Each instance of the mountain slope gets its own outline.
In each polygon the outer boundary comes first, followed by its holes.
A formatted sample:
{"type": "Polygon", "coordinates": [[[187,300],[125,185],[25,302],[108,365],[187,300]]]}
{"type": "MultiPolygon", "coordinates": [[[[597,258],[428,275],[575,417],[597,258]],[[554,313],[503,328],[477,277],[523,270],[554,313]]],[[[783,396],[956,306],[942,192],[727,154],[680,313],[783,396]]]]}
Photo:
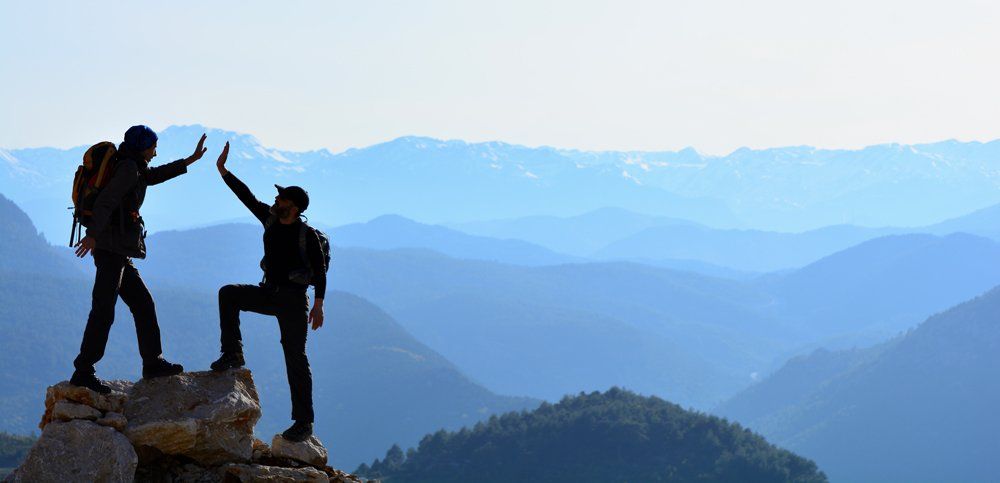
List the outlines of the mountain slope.
{"type": "Polygon", "coordinates": [[[972,234],[989,238],[996,240],[1000,240],[1000,203],[981,209],[960,217],[954,218],[926,227],[920,231],[943,235],[960,232],[972,234]]]}
{"type": "Polygon", "coordinates": [[[810,461],[768,444],[764,439],[738,426],[713,417],[683,410],[678,406],[654,397],[644,397],[612,387],[608,392],[585,394],[565,398],[555,405],[544,404],[532,412],[510,413],[456,432],[440,432],[424,437],[417,448],[404,455],[398,446],[390,449],[385,460],[360,467],[358,473],[400,483],[423,482],[620,482],[643,481],[737,481],[745,482],[826,481],[824,474],[810,461]]]}
{"type": "Polygon", "coordinates": [[[5,254],[0,259],[0,271],[16,273],[35,273],[40,272],[55,273],[65,277],[81,276],[85,273],[78,265],[71,262],[65,257],[61,256],[57,249],[49,245],[41,234],[37,232],[30,218],[12,201],[0,193],[0,253],[5,254]]]}
{"type": "Polygon", "coordinates": [[[549,248],[558,252],[584,257],[589,257],[602,248],[615,241],[654,226],[697,225],[693,222],[668,217],[644,215],[619,208],[606,207],[579,215],[567,217],[547,216],[540,215],[511,219],[448,224],[453,228],[472,234],[500,238],[510,238],[524,240],[549,248]]]}
{"type": "Polygon", "coordinates": [[[422,224],[397,215],[384,215],[364,223],[350,224],[334,228],[331,232],[334,241],[338,246],[380,249],[413,248],[427,248],[455,258],[489,260],[520,265],[547,265],[582,261],[578,258],[559,254],[545,248],[521,240],[499,239],[482,236],[469,235],[443,226],[422,224]]]}
{"type": "MultiPolygon", "coordinates": [[[[530,399],[498,396],[472,381],[448,361],[413,338],[386,313],[366,301],[350,294],[332,291],[327,296],[327,324],[320,330],[309,334],[309,353],[313,370],[318,433],[329,444],[340,449],[331,456],[338,465],[355,465],[371,458],[394,441],[414,441],[423,434],[441,427],[457,428],[498,412],[533,407],[537,402],[530,399]]],[[[36,429],[45,387],[69,377],[88,313],[91,280],[83,276],[63,277],[61,272],[13,272],[0,270],[0,306],[6,307],[0,319],[0,368],[0,430],[24,434],[36,429]]],[[[155,298],[166,358],[185,364],[188,370],[205,369],[218,353],[218,312],[215,287],[209,290],[195,285],[177,288],[149,276],[140,265],[155,298]]],[[[248,365],[254,372],[264,406],[264,415],[258,426],[259,436],[266,439],[289,424],[290,405],[277,324],[273,318],[243,313],[242,322],[248,365]]],[[[140,367],[130,313],[120,302],[106,355],[97,368],[101,377],[137,379],[140,367]]],[[[10,210],[0,212],[0,223],[9,228],[4,237],[36,242],[29,224],[15,224],[24,214],[10,210]],[[14,227],[23,231],[15,237],[14,227]]],[[[36,250],[30,259],[34,267],[49,267],[43,258],[54,254],[36,250]]],[[[9,244],[0,246],[0,261],[24,251],[7,251],[9,244]]],[[[184,268],[199,268],[197,260],[187,256],[184,268]]]]}
{"type": "Polygon", "coordinates": [[[954,234],[942,237],[919,234],[880,237],[839,252],[796,271],[764,278],[757,281],[759,289],[775,294],[778,302],[773,308],[781,316],[823,338],[834,337],[854,333],[853,343],[869,343],[890,337],[898,332],[914,326],[929,315],[974,296],[1000,283],[1000,244],[991,240],[966,234],[954,234]]]}
{"type": "Polygon", "coordinates": [[[862,351],[817,354],[792,361],[764,382],[750,388],[718,408],[717,412],[754,428],[770,440],[816,460],[835,481],[993,481],[1000,470],[996,455],[1000,453],[1000,422],[995,413],[1000,401],[1000,386],[995,383],[1000,360],[1000,325],[996,316],[1000,311],[1000,288],[993,291],[934,316],[915,329],[884,345],[862,351]]]}
{"type": "Polygon", "coordinates": [[[651,227],[628,237],[615,241],[593,254],[594,258],[613,259],[650,259],[654,260],[677,259],[696,260],[739,270],[763,272],[798,268],[828,255],[868,240],[901,231],[897,229],[880,229],[851,226],[832,226],[801,233],[786,233],[751,230],[720,230],[694,225],[676,225],[651,227]]]}
{"type": "MultiPolygon", "coordinates": [[[[334,246],[330,286],[365,297],[386,310],[410,332],[490,388],[541,398],[554,398],[586,388],[626,385],[633,389],[666,396],[685,404],[709,405],[751,382],[751,374],[768,367],[775,352],[790,348],[796,332],[756,313],[754,308],[768,305],[770,298],[737,282],[626,263],[575,264],[539,267],[527,267],[473,260],[458,260],[425,250],[405,249],[384,251],[334,246]]],[[[235,281],[252,282],[260,280],[260,226],[229,225],[196,230],[158,233],[146,243],[152,255],[142,268],[150,281],[210,288],[235,281]],[[191,259],[198,260],[197,266],[185,271],[177,268],[191,264],[191,259]]]]}

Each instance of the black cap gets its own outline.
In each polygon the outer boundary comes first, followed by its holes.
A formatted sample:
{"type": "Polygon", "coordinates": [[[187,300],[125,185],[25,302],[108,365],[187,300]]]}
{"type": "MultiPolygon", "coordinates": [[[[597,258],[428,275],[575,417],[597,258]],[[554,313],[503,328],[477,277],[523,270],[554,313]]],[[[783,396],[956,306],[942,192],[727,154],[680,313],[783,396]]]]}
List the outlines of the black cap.
{"type": "Polygon", "coordinates": [[[299,209],[300,213],[305,211],[309,204],[309,197],[307,192],[300,187],[296,186],[283,187],[278,184],[274,185],[278,192],[278,196],[293,202],[299,209]]]}

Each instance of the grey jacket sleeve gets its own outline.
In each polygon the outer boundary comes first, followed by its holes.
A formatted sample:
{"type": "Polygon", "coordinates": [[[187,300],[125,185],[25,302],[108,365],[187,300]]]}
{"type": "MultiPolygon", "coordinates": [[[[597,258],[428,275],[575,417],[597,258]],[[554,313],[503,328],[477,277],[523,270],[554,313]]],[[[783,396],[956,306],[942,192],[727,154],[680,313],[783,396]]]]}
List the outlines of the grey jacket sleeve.
{"type": "Polygon", "coordinates": [[[152,185],[158,184],[178,176],[187,172],[187,163],[183,158],[166,164],[151,168],[146,175],[146,185],[152,185]]]}
{"type": "Polygon", "coordinates": [[[133,160],[123,160],[116,168],[114,174],[95,201],[90,225],[85,232],[88,237],[95,237],[103,231],[108,225],[111,215],[121,203],[124,196],[136,186],[139,178],[137,166],[133,160]]]}

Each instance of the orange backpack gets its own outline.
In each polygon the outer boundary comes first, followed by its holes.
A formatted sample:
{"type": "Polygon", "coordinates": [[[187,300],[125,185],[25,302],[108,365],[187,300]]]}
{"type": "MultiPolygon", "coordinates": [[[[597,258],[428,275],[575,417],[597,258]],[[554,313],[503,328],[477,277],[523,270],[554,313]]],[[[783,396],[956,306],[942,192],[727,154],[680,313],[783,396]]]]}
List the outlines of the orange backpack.
{"type": "Polygon", "coordinates": [[[74,237],[79,241],[83,226],[88,226],[91,220],[93,207],[98,196],[111,177],[118,162],[116,145],[112,142],[104,141],[90,147],[83,156],[83,162],[77,169],[72,186],[73,218],[73,224],[71,229],[70,246],[74,246],[74,237]]]}

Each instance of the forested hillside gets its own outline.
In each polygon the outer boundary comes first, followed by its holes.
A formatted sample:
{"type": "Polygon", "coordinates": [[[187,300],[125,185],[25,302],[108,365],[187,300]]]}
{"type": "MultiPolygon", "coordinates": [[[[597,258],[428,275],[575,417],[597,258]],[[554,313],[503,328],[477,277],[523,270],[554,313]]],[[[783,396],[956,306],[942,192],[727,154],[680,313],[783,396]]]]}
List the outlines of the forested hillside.
{"type": "Polygon", "coordinates": [[[0,477],[4,477],[14,468],[18,466],[25,456],[35,440],[35,436],[26,436],[14,435],[4,432],[0,432],[0,477]]]}
{"type": "Polygon", "coordinates": [[[508,413],[456,432],[441,431],[425,436],[417,447],[404,453],[397,445],[390,449],[385,458],[359,468],[357,473],[382,478],[386,483],[515,482],[579,483],[586,482],[721,481],[744,482],[821,482],[827,479],[813,462],[767,443],[763,438],[736,424],[717,418],[690,411],[655,397],[645,397],[616,387],[604,393],[597,392],[564,398],[556,404],[544,404],[532,412],[508,413]]]}

